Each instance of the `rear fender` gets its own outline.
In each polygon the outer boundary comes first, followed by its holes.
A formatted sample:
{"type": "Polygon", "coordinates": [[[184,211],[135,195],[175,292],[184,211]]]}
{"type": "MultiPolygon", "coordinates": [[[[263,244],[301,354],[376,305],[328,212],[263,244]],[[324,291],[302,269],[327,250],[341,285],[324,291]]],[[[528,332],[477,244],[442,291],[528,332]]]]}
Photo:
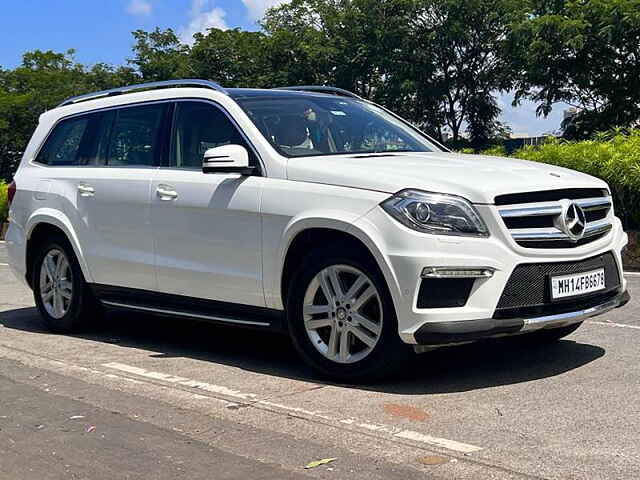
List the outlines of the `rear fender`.
{"type": "Polygon", "coordinates": [[[28,219],[25,226],[25,229],[27,241],[31,238],[33,232],[38,225],[45,223],[56,227],[62,231],[71,245],[78,261],[86,282],[93,283],[93,278],[86,263],[85,258],[76,233],[70,221],[66,215],[58,210],[45,207],[36,210],[28,219]]]}

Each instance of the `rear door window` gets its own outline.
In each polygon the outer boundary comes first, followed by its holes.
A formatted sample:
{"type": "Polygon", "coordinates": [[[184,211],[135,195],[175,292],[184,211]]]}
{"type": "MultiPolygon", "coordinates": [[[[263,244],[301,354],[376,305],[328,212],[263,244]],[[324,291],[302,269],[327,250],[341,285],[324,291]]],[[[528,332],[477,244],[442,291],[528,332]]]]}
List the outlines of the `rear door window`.
{"type": "Polygon", "coordinates": [[[156,104],[124,108],[116,110],[116,117],[112,128],[107,150],[107,166],[153,166],[158,164],[161,148],[161,130],[165,116],[167,104],[156,104]]]}

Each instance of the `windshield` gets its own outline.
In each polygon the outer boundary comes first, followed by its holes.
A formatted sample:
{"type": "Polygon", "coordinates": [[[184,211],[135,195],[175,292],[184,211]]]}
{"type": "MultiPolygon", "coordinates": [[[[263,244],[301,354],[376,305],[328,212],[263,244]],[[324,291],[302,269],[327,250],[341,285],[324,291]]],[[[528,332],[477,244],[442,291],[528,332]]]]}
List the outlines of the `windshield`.
{"type": "Polygon", "coordinates": [[[344,154],[367,154],[391,152],[431,152],[440,150],[420,133],[377,106],[364,102],[347,98],[316,95],[303,95],[298,94],[289,96],[261,96],[238,98],[238,102],[268,141],[283,155],[291,157],[344,154]]]}

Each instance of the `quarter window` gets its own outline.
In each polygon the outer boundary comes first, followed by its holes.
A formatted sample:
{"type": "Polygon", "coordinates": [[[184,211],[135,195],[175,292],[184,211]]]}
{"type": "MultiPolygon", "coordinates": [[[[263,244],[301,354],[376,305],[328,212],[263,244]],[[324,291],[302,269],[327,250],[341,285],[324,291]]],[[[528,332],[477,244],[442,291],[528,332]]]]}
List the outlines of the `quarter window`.
{"type": "Polygon", "coordinates": [[[164,116],[166,104],[158,104],[124,108],[117,111],[108,146],[107,163],[110,166],[154,166],[161,150],[160,130],[164,116]]]}
{"type": "Polygon", "coordinates": [[[249,152],[250,164],[255,165],[256,161],[255,156],[238,130],[222,110],[212,105],[202,102],[177,102],[174,117],[174,129],[169,166],[180,168],[201,168],[204,154],[207,149],[224,145],[235,144],[244,146],[249,152]]]}
{"type": "Polygon", "coordinates": [[[57,125],[36,158],[36,162],[47,165],[54,166],[67,166],[78,165],[78,155],[81,143],[87,129],[89,122],[89,116],[83,116],[64,120],[57,125]]]}

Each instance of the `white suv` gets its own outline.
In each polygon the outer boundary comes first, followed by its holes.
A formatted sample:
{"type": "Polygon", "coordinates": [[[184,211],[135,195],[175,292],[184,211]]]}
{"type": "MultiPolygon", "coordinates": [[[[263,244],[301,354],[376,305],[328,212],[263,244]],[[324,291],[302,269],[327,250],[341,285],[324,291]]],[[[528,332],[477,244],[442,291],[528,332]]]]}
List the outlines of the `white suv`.
{"type": "Polygon", "coordinates": [[[33,289],[37,308],[53,331],[73,331],[108,306],[250,327],[287,330],[302,358],[325,376],[348,381],[380,376],[399,366],[412,345],[416,351],[492,337],[525,333],[534,340],[555,340],[575,330],[585,318],[608,311],[628,301],[620,254],[628,239],[614,213],[608,186],[598,179],[563,168],[517,160],[451,153],[392,112],[343,90],[327,87],[291,87],[270,90],[228,89],[203,80],[181,80],[133,86],[72,98],[42,115],[11,186],[10,224],[6,242],[13,271],[33,289]]]}

